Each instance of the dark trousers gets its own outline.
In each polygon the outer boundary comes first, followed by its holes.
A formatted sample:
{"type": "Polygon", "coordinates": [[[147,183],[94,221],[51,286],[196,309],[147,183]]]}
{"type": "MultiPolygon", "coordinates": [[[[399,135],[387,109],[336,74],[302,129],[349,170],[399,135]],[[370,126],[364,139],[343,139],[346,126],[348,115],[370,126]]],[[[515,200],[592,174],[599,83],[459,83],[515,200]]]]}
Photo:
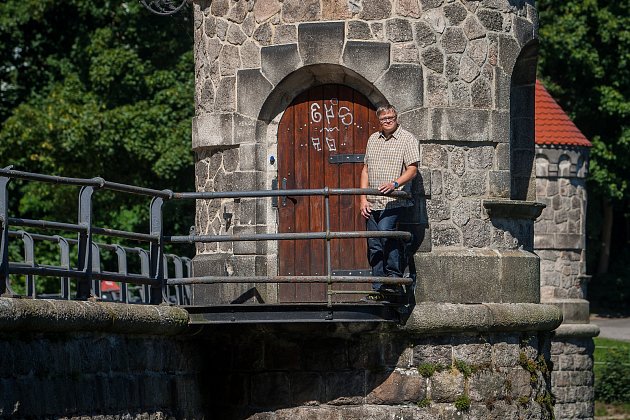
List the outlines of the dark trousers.
{"type": "MultiPolygon", "coordinates": [[[[372,268],[372,276],[379,277],[403,277],[400,244],[398,240],[389,238],[368,238],[367,243],[369,264],[372,268]]],[[[368,231],[392,231],[396,229],[396,225],[403,209],[403,207],[380,210],[373,210],[369,218],[366,223],[368,231]]],[[[373,285],[374,290],[378,290],[382,285],[380,282],[373,285]]]]}

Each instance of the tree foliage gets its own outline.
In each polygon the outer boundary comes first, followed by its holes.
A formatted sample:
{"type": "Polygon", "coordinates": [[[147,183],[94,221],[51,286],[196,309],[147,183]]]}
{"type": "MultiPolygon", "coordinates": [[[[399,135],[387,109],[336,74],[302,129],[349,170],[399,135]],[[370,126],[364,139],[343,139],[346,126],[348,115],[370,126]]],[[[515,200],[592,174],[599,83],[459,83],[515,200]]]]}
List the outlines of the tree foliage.
{"type": "Polygon", "coordinates": [[[605,273],[610,271],[609,261],[624,258],[630,251],[630,217],[627,207],[630,197],[630,132],[628,117],[630,113],[629,91],[630,83],[630,2],[606,0],[538,0],[537,4],[540,20],[540,42],[539,78],[567,112],[578,127],[593,143],[590,155],[588,235],[587,250],[589,272],[605,273]]]}
{"type": "Polygon", "coordinates": [[[628,182],[630,171],[630,128],[628,122],[630,111],[629,93],[630,83],[630,2],[606,0],[541,0],[536,3],[539,10],[541,47],[539,67],[542,80],[552,94],[568,112],[578,127],[593,143],[591,154],[591,181],[596,192],[614,200],[627,199],[630,195],[628,182]]]}
{"type": "MultiPolygon", "coordinates": [[[[192,155],[190,149],[190,120],[193,114],[193,85],[192,26],[189,9],[174,18],[156,17],[137,3],[111,0],[5,0],[0,8],[0,166],[13,165],[20,170],[76,177],[102,177],[108,180],[160,189],[192,190],[194,180],[192,155]]],[[[77,190],[30,182],[21,186],[20,201],[12,203],[22,215],[58,220],[76,220],[77,190]]],[[[147,232],[148,200],[100,191],[96,193],[95,219],[98,225],[147,232]]],[[[188,203],[184,209],[171,209],[166,215],[170,231],[187,232],[194,219],[193,203],[188,203]]]]}

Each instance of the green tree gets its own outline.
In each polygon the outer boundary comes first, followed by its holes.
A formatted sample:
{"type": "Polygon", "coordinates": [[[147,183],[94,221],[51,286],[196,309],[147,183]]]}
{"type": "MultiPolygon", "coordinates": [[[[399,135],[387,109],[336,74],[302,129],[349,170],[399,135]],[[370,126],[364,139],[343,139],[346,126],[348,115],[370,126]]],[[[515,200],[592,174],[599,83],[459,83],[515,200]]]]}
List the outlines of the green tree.
{"type": "MultiPolygon", "coordinates": [[[[578,127],[594,143],[591,152],[589,187],[589,218],[596,230],[589,235],[589,255],[597,261],[597,273],[607,273],[611,249],[611,235],[613,231],[626,232],[625,220],[613,220],[614,209],[618,209],[617,213],[625,214],[630,196],[628,181],[630,176],[630,132],[628,117],[630,113],[629,91],[630,77],[630,3],[622,1],[586,0],[541,0],[537,2],[540,19],[540,34],[541,46],[539,68],[540,77],[547,88],[569,114],[578,127]],[[613,223],[621,229],[613,229],[613,223]]],[[[629,251],[627,241],[616,251],[618,257],[629,251]]]]}
{"type": "MultiPolygon", "coordinates": [[[[93,0],[5,0],[0,6],[0,166],[14,165],[16,169],[74,177],[102,177],[111,181],[155,188],[189,191],[194,189],[193,159],[190,149],[190,121],[193,114],[194,70],[191,14],[189,9],[169,18],[154,16],[137,2],[93,0]]],[[[77,190],[33,182],[17,183],[19,200],[12,201],[12,208],[22,216],[76,222],[77,190]]],[[[99,226],[146,232],[148,228],[148,199],[102,191],[95,193],[95,223],[99,226]]],[[[194,203],[169,203],[165,212],[167,233],[185,233],[194,221],[194,203]]]]}

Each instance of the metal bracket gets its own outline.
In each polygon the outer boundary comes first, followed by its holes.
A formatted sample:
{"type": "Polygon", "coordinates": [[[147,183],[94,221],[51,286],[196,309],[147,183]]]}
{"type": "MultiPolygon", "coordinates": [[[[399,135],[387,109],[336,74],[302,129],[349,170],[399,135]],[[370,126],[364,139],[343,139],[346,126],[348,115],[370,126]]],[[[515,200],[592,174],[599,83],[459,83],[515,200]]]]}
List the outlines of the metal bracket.
{"type": "Polygon", "coordinates": [[[333,164],[356,163],[364,163],[364,158],[365,154],[337,154],[335,155],[330,155],[328,159],[329,163],[333,164]]]}

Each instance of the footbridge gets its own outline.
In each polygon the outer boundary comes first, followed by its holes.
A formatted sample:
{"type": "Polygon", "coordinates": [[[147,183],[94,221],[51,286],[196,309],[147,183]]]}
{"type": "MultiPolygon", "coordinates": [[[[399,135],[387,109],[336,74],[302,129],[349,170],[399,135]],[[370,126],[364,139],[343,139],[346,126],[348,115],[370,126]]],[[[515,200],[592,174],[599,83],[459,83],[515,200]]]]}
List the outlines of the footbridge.
{"type": "MultiPolygon", "coordinates": [[[[46,175],[14,170],[10,167],[0,170],[0,295],[13,298],[99,301],[112,300],[121,304],[178,306],[188,311],[192,324],[250,323],[361,322],[400,322],[410,311],[413,304],[414,276],[399,278],[384,278],[335,272],[331,265],[331,241],[337,239],[391,237],[408,243],[413,242],[412,232],[331,231],[329,200],[333,196],[370,194],[381,195],[377,189],[290,189],[206,192],[173,192],[111,182],[99,177],[86,179],[46,175]],[[325,231],[317,232],[200,235],[192,227],[188,234],[170,233],[164,223],[164,202],[179,200],[218,200],[252,198],[262,200],[275,200],[291,196],[321,196],[324,200],[325,231]],[[166,252],[172,244],[202,244],[218,242],[308,240],[322,240],[325,244],[325,274],[305,276],[294,275],[256,276],[198,276],[192,271],[191,258],[166,252]],[[271,283],[324,284],[326,299],[320,302],[296,303],[239,303],[194,305],[191,298],[194,286],[226,283],[271,283]],[[76,222],[23,218],[12,206],[15,190],[10,186],[17,181],[47,183],[77,188],[78,208],[76,222]],[[146,232],[134,232],[101,226],[94,218],[94,196],[103,190],[147,198],[149,226],[146,232]],[[357,295],[369,296],[374,282],[403,286],[406,293],[394,302],[370,303],[356,299],[357,295]],[[38,243],[46,243],[57,249],[58,263],[40,263],[44,258],[38,254],[38,243]],[[58,279],[56,291],[38,294],[37,281],[43,277],[58,279]],[[102,261],[104,252],[117,266],[117,270],[105,270],[102,261]],[[364,284],[364,290],[349,290],[339,285],[350,284],[364,284]],[[344,295],[354,295],[355,299],[338,299],[344,295]],[[112,287],[117,293],[107,292],[112,287]]],[[[396,191],[393,196],[407,196],[406,192],[396,191]]]]}

